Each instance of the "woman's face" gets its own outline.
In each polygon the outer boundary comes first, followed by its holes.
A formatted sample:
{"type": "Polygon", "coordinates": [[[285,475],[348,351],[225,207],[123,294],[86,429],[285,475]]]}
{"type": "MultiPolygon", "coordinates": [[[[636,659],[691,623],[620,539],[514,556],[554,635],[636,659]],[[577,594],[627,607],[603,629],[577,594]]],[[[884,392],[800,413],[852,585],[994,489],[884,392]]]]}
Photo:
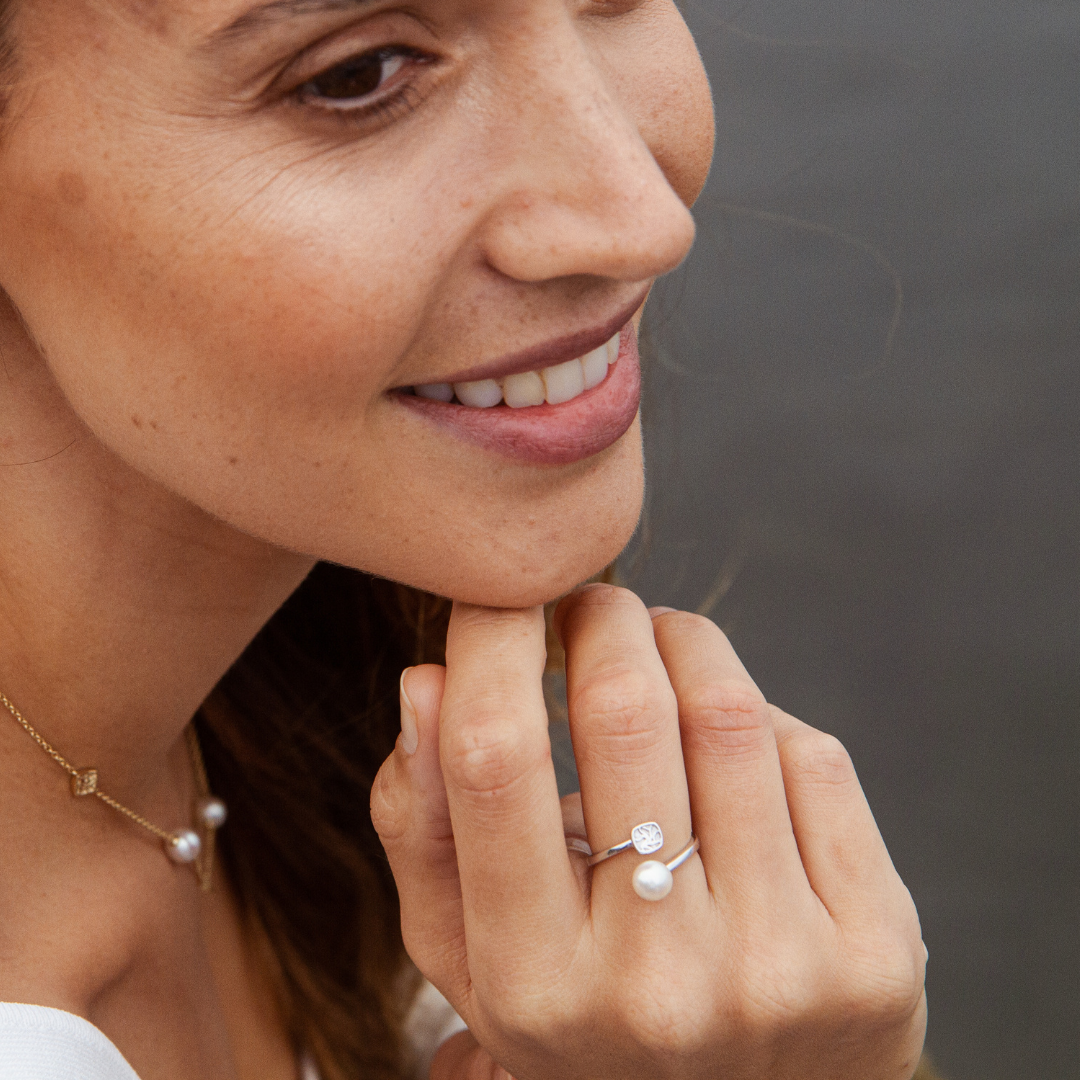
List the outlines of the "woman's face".
{"type": "Polygon", "coordinates": [[[683,260],[694,237],[688,207],[704,183],[712,152],[711,96],[694,45],[670,0],[16,0],[10,34],[15,46],[14,89],[0,149],[0,278],[66,402],[108,450],[120,475],[131,468],[237,529],[279,545],[475,602],[519,607],[553,597],[606,564],[626,543],[638,517],[642,484],[634,319],[653,281],[683,260]],[[583,368],[569,363],[603,345],[622,330],[618,360],[604,371],[597,352],[583,368]],[[481,382],[447,404],[443,383],[481,382]]]}

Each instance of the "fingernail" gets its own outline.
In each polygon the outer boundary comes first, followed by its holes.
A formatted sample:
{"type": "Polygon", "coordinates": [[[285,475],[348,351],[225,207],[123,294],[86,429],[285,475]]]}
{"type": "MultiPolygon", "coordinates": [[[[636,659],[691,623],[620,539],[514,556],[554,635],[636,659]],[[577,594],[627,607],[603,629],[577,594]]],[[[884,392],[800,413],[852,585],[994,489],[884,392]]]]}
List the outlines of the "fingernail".
{"type": "Polygon", "coordinates": [[[676,609],[669,607],[658,606],[649,608],[650,617],[654,619],[662,614],[674,612],[676,609]]]}
{"type": "Polygon", "coordinates": [[[405,690],[405,677],[412,669],[411,667],[403,670],[399,684],[400,696],[401,729],[402,733],[401,746],[406,755],[412,756],[416,751],[418,746],[418,724],[416,711],[405,690]]]}

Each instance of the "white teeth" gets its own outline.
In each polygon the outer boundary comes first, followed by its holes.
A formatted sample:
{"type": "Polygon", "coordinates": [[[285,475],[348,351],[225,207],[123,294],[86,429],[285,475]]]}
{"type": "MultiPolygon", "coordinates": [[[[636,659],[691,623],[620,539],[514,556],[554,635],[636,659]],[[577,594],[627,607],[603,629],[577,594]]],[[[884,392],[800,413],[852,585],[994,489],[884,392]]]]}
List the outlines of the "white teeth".
{"type": "Polygon", "coordinates": [[[452,385],[448,383],[433,384],[419,385],[414,388],[416,395],[423,398],[448,403],[454,398],[454,389],[452,385]]]}
{"type": "Polygon", "coordinates": [[[618,359],[621,347],[621,332],[615,335],[607,344],[608,356],[608,364],[614,364],[618,359]]]}
{"type": "Polygon", "coordinates": [[[609,366],[609,347],[605,344],[582,358],[582,365],[584,376],[584,387],[587,391],[603,382],[607,375],[609,366]]]}
{"type": "Polygon", "coordinates": [[[476,408],[492,408],[505,401],[508,406],[515,409],[540,405],[546,402],[555,405],[567,402],[601,384],[607,376],[609,367],[618,361],[621,345],[621,331],[607,342],[583,357],[544,369],[507,376],[501,383],[493,379],[466,382],[417,385],[413,387],[416,396],[449,404],[455,397],[463,405],[476,408]]]}
{"type": "Polygon", "coordinates": [[[544,403],[546,399],[545,385],[539,374],[535,372],[527,372],[509,376],[503,380],[503,395],[507,405],[512,408],[519,408],[539,405],[544,403]]]}
{"type": "Polygon", "coordinates": [[[580,358],[557,365],[542,370],[541,374],[545,384],[547,403],[555,405],[565,403],[580,395],[585,389],[583,368],[580,358]]]}
{"type": "Polygon", "coordinates": [[[490,379],[477,381],[457,383],[453,384],[453,388],[459,401],[464,405],[479,408],[491,408],[501,403],[503,399],[502,389],[497,381],[490,379]]]}

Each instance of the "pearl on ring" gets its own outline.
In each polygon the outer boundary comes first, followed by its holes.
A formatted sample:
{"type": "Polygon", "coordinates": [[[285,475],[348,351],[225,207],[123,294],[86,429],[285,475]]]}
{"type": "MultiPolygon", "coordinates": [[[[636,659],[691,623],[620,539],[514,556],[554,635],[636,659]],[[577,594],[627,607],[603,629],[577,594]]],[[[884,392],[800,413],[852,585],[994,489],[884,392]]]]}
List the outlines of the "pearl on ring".
{"type": "Polygon", "coordinates": [[[655,860],[648,860],[639,864],[633,872],[632,881],[633,887],[638,896],[647,901],[658,901],[663,899],[671,892],[673,885],[673,878],[672,871],[662,862],[655,860]]]}
{"type": "Polygon", "coordinates": [[[219,829],[227,819],[228,813],[226,805],[222,800],[214,797],[207,797],[199,801],[196,809],[199,820],[209,829],[219,829]]]}
{"type": "Polygon", "coordinates": [[[171,860],[179,864],[189,864],[194,862],[198,857],[202,847],[200,838],[194,830],[188,829],[182,829],[170,835],[165,844],[166,853],[171,860]]]}

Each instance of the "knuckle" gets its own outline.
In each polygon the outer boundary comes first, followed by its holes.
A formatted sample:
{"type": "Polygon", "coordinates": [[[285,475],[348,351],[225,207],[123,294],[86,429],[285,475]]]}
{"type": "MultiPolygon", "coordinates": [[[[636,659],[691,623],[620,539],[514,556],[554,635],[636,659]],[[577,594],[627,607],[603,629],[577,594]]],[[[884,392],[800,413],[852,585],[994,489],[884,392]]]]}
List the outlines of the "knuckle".
{"type": "Polygon", "coordinates": [[[728,990],[721,1011],[726,1029],[762,1046],[778,1045],[799,1032],[833,1030],[861,1036],[898,1030],[908,1023],[919,1007],[923,991],[923,970],[906,935],[898,933],[861,942],[858,948],[820,941],[813,947],[801,935],[771,935],[742,943],[728,970],[728,990]]]}
{"type": "Polygon", "coordinates": [[[856,781],[856,773],[849,752],[835,736],[807,728],[788,738],[787,770],[797,779],[827,787],[845,787],[856,781]]]}
{"type": "Polygon", "coordinates": [[[455,628],[461,628],[471,630],[495,630],[501,633],[512,632],[516,629],[529,629],[534,626],[539,616],[533,609],[503,609],[461,604],[455,606],[453,616],[455,628]]]}
{"type": "Polygon", "coordinates": [[[728,679],[707,683],[688,689],[680,695],[679,710],[681,723],[688,733],[727,753],[737,753],[755,750],[772,740],[773,732],[769,707],[755,688],[742,680],[728,679]]]}
{"type": "Polygon", "coordinates": [[[550,758],[550,746],[545,752],[521,725],[501,717],[497,719],[480,719],[452,734],[443,736],[441,748],[442,767],[447,780],[463,791],[489,795],[498,794],[514,787],[550,758]]]}
{"type": "Polygon", "coordinates": [[[607,628],[636,617],[647,619],[646,609],[642,600],[634,593],[624,588],[604,583],[592,583],[576,590],[563,600],[559,606],[556,623],[564,644],[572,650],[574,640],[582,631],[596,631],[599,627],[607,628]]]}
{"type": "Polygon", "coordinates": [[[889,1027],[907,1021],[919,1005],[923,993],[925,970],[922,948],[912,948],[912,943],[900,935],[894,935],[891,941],[878,941],[858,955],[852,957],[847,967],[848,975],[843,992],[843,1009],[850,1015],[861,1016],[868,1025],[889,1027]]]}
{"type": "MultiPolygon", "coordinates": [[[[520,650],[533,656],[533,647],[543,630],[543,615],[541,609],[523,609],[519,610],[493,609],[455,604],[447,641],[448,661],[460,660],[463,655],[481,653],[486,649],[496,650],[493,655],[508,655],[508,651],[520,650]]],[[[542,660],[542,649],[535,655],[542,660]]]]}
{"type": "Polygon", "coordinates": [[[922,994],[921,974],[911,949],[896,936],[895,943],[869,943],[858,955],[848,947],[838,952],[833,948],[769,948],[743,965],[741,1025],[768,1041],[798,1030],[835,1027],[861,1033],[891,1030],[906,1023],[917,1008],[922,994]]]}
{"type": "Polygon", "coordinates": [[[543,1038],[546,1028],[551,1025],[553,1019],[547,1011],[533,1002],[519,1001],[517,995],[510,993],[504,993],[498,997],[492,997],[487,1002],[487,1019],[500,1033],[502,1037],[517,1043],[526,1043],[543,1038]]]}
{"type": "Polygon", "coordinates": [[[628,989],[619,1002],[622,1028],[629,1031],[643,1058],[659,1062],[691,1059],[708,1046],[714,1037],[715,1011],[705,1006],[711,996],[707,988],[671,994],[672,981],[665,979],[659,980],[654,972],[632,980],[636,987],[632,990],[628,989]]]}
{"type": "Polygon", "coordinates": [[[664,717],[674,717],[677,707],[672,690],[639,671],[624,666],[611,666],[586,678],[574,691],[571,705],[572,715],[588,717],[590,740],[616,739],[624,752],[651,748],[662,730],[664,717]]]}

